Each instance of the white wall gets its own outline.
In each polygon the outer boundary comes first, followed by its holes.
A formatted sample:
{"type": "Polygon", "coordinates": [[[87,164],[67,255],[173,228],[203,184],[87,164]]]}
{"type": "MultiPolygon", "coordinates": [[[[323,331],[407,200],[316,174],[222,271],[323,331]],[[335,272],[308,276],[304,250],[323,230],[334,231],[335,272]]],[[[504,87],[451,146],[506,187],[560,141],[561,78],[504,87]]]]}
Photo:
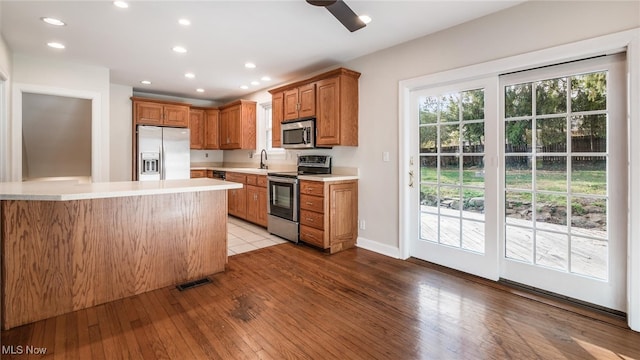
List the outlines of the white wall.
{"type": "MultiPolygon", "coordinates": [[[[109,100],[110,87],[109,80],[109,69],[100,67],[64,62],[53,57],[49,58],[34,57],[14,53],[12,74],[13,94],[12,99],[14,103],[21,101],[17,96],[26,88],[29,92],[56,95],[82,97],[88,96],[93,98],[92,108],[94,120],[92,127],[92,141],[93,163],[92,175],[93,181],[108,181],[110,168],[109,157],[109,115],[110,111],[109,100]]],[[[20,173],[17,163],[21,161],[21,143],[21,134],[20,113],[16,106],[13,110],[11,122],[12,128],[12,142],[13,180],[20,180],[20,173]]]]}
{"type": "Polygon", "coordinates": [[[7,181],[9,177],[9,167],[11,155],[10,129],[8,121],[10,116],[11,92],[11,54],[2,36],[0,34],[0,81],[4,81],[0,94],[0,181],[7,181]]]}
{"type": "Polygon", "coordinates": [[[335,156],[348,156],[347,162],[355,164],[360,168],[361,178],[359,188],[359,218],[366,220],[366,229],[359,231],[360,243],[366,243],[369,247],[391,255],[398,254],[399,161],[398,156],[398,81],[537,50],[633,28],[640,26],[640,2],[634,1],[622,2],[610,1],[602,2],[582,1],[570,2],[532,1],[468,23],[348,62],[344,66],[362,73],[360,80],[359,145],[357,150],[344,153],[340,152],[335,156]],[[382,151],[391,152],[392,162],[382,162],[382,151]]]}
{"type": "Polygon", "coordinates": [[[123,85],[110,84],[110,117],[109,121],[110,131],[110,181],[130,181],[132,177],[132,103],[130,99],[132,95],[132,87],[123,85]]]}

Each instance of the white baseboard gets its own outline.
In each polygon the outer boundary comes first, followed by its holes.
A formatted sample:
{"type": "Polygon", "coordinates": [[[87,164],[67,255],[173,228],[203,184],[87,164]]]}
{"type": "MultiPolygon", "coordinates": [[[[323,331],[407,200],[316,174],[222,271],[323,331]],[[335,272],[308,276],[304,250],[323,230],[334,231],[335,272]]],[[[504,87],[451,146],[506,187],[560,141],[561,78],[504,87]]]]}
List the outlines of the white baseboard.
{"type": "Polygon", "coordinates": [[[356,245],[357,247],[372,251],[383,255],[398,259],[400,259],[400,253],[399,248],[384,244],[361,237],[358,237],[356,245]]]}

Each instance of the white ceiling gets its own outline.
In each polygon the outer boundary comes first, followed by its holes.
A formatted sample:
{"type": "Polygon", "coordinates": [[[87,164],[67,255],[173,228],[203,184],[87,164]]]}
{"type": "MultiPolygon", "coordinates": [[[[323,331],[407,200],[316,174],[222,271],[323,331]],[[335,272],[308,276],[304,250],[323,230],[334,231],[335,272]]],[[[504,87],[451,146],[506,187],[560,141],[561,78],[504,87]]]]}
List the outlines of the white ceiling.
{"type": "Polygon", "coordinates": [[[347,4],[359,15],[367,14],[374,20],[363,29],[350,33],[325,9],[307,4],[304,0],[220,1],[131,1],[128,9],[117,8],[109,1],[3,1],[0,5],[2,34],[12,52],[41,57],[49,57],[72,62],[109,68],[112,83],[132,86],[139,91],[221,101],[238,98],[260,89],[271,88],[313,72],[513,6],[524,0],[416,1],[382,1],[346,0],[347,4]],[[40,21],[41,17],[55,17],[67,23],[65,27],[55,27],[40,21]],[[66,49],[57,51],[46,46],[51,41],[65,43],[66,49]],[[177,54],[170,49],[178,44],[188,49],[187,54],[177,54]],[[273,79],[256,86],[249,83],[268,75],[273,79]],[[179,18],[188,18],[192,24],[186,28],[177,23],[179,18]],[[243,66],[248,60],[258,66],[250,71],[243,66]],[[184,78],[186,72],[195,73],[196,79],[184,78]],[[153,81],[152,85],[140,85],[142,79],[153,81]],[[196,93],[195,88],[205,88],[205,93],[196,93]],[[249,89],[241,90],[240,85],[248,85],[249,89]]]}

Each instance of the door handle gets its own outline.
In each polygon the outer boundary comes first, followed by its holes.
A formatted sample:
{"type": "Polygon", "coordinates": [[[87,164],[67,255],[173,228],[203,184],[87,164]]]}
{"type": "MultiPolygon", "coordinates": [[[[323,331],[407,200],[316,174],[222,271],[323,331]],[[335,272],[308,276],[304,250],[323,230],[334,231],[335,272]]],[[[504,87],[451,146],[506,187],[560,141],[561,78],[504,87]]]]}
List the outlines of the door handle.
{"type": "Polygon", "coordinates": [[[413,188],[414,186],[414,172],[415,171],[411,170],[409,172],[409,187],[413,188]]]}

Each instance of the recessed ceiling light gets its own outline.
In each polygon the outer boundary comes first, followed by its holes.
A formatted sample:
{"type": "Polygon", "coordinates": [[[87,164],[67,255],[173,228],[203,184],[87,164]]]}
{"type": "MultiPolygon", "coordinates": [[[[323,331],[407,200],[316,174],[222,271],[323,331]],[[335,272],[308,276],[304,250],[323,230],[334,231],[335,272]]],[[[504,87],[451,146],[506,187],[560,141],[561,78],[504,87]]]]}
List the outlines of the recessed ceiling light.
{"type": "Polygon", "coordinates": [[[360,18],[359,19],[366,24],[368,24],[372,21],[371,17],[370,17],[367,15],[362,15],[358,17],[360,18]]]}
{"type": "Polygon", "coordinates": [[[52,48],[59,49],[64,49],[65,47],[66,46],[62,44],[57,42],[51,42],[47,43],[47,45],[52,48]]]}
{"type": "Polygon", "coordinates": [[[185,73],[184,77],[185,76],[187,78],[191,79],[195,78],[195,74],[191,73],[185,73]]]}
{"type": "Polygon", "coordinates": [[[187,18],[183,18],[178,20],[178,23],[183,26],[187,26],[191,25],[191,24],[190,20],[186,19],[187,18]]]}
{"type": "Polygon", "coordinates": [[[64,22],[58,19],[49,17],[42,17],[41,20],[51,25],[58,26],[62,26],[66,25],[64,22]]]}
{"type": "Polygon", "coordinates": [[[180,53],[185,53],[187,52],[186,48],[185,48],[181,46],[174,46],[172,50],[175,52],[180,53]]]}
{"type": "Polygon", "coordinates": [[[246,64],[245,62],[245,67],[251,69],[257,68],[256,67],[256,65],[254,63],[248,62],[246,64]]]}
{"type": "Polygon", "coordinates": [[[202,93],[205,91],[203,88],[200,88],[196,89],[197,92],[202,93]]]}
{"type": "Polygon", "coordinates": [[[148,80],[143,80],[139,82],[142,84],[147,85],[153,84],[152,83],[152,82],[148,80]]]}
{"type": "Polygon", "coordinates": [[[264,76],[260,79],[263,81],[271,81],[271,78],[268,76],[264,76]]]}
{"type": "Polygon", "coordinates": [[[116,7],[123,8],[128,8],[129,6],[127,2],[123,1],[114,1],[113,3],[116,7]]]}
{"type": "Polygon", "coordinates": [[[247,85],[243,85],[239,87],[242,89],[245,90],[249,88],[247,85]]]}
{"type": "Polygon", "coordinates": [[[254,86],[261,84],[257,81],[253,81],[252,80],[251,85],[255,85],[254,86]]]}

